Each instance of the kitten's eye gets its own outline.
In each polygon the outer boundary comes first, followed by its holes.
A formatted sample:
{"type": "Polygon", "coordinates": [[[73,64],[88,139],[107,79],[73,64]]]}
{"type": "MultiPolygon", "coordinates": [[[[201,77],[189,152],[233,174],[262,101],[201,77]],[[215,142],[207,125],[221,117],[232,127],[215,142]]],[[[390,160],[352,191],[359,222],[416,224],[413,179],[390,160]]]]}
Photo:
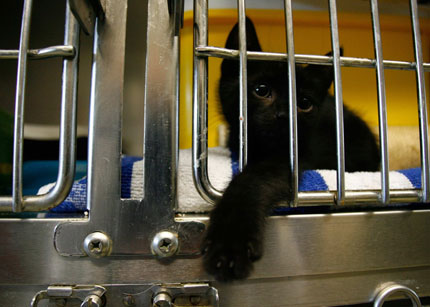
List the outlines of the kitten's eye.
{"type": "Polygon", "coordinates": [[[299,112],[308,113],[312,111],[313,107],[313,105],[309,98],[304,97],[300,99],[299,99],[297,103],[297,111],[299,112]]]}
{"type": "Polygon", "coordinates": [[[272,94],[272,92],[271,87],[264,83],[261,83],[254,87],[253,93],[259,98],[263,98],[268,99],[266,98],[271,98],[272,94]]]}

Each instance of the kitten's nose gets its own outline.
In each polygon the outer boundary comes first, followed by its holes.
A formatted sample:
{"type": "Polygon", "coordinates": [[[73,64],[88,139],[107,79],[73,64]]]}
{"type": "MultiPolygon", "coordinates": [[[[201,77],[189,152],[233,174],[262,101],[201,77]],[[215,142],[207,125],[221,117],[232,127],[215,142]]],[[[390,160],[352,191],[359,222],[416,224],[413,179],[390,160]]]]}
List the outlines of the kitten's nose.
{"type": "Polygon", "coordinates": [[[276,118],[279,119],[288,119],[289,115],[288,111],[284,110],[278,110],[276,113],[276,118]]]}

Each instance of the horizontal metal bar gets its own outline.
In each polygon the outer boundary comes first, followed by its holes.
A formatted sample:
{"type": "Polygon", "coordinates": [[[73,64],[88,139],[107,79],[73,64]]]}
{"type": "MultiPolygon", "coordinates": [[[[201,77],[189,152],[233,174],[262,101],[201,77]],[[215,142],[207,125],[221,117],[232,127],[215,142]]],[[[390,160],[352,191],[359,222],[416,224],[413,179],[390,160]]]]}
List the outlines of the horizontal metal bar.
{"type": "MultiPolygon", "coordinates": [[[[381,205],[381,190],[346,191],[344,197],[344,205],[361,205],[365,204],[372,205],[381,205]]],[[[324,192],[299,192],[299,206],[317,206],[336,205],[337,192],[333,191],[328,191],[324,192]]],[[[420,190],[390,190],[389,197],[391,203],[401,203],[420,202],[422,199],[422,194],[420,190]]],[[[285,206],[285,204],[281,204],[281,206],[285,206]]]]}
{"type": "MultiPolygon", "coordinates": [[[[236,50],[210,46],[197,46],[195,49],[197,56],[204,57],[216,57],[226,59],[239,59],[239,52],[236,50]]],[[[351,67],[374,68],[376,67],[376,60],[367,58],[347,57],[341,55],[340,60],[341,67],[351,67]]],[[[313,55],[295,54],[295,60],[297,64],[307,64],[328,65],[332,65],[332,56],[313,55]]],[[[284,53],[258,52],[251,51],[247,51],[248,60],[282,61],[287,62],[288,60],[288,55],[284,53]]],[[[415,70],[417,65],[413,62],[401,61],[383,60],[384,69],[411,70],[415,70]]],[[[430,71],[430,63],[424,63],[423,66],[426,72],[430,71]]]]}
{"type": "MultiPolygon", "coordinates": [[[[28,50],[27,55],[29,59],[43,59],[57,57],[74,57],[76,54],[75,48],[70,45],[61,45],[57,46],[52,46],[44,48],[38,49],[32,49],[28,50]]],[[[0,59],[17,59],[18,57],[19,50],[0,50],[0,59]]]]}

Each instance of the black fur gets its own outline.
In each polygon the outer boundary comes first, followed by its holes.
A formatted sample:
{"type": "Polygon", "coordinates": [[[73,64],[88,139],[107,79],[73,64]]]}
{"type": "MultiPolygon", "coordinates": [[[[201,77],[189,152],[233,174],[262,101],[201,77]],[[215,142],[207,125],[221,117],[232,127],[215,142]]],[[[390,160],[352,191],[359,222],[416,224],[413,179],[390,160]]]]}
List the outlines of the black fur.
{"type": "MultiPolygon", "coordinates": [[[[290,187],[291,177],[289,162],[288,80],[286,63],[261,61],[248,61],[248,164],[243,171],[232,180],[221,199],[211,213],[209,227],[203,244],[204,262],[205,269],[218,280],[227,281],[246,278],[250,274],[254,262],[262,256],[262,246],[265,218],[277,203],[290,200],[291,191],[290,187]]],[[[296,65],[298,120],[298,150],[299,170],[312,169],[336,169],[335,110],[334,98],[327,93],[333,79],[333,66],[310,65],[306,66],[296,65]]],[[[374,137],[364,121],[344,106],[346,171],[377,171],[379,166],[379,151],[374,137]]],[[[239,104],[238,61],[223,60],[219,91],[223,114],[230,127],[229,148],[234,152],[238,151],[239,120],[239,104]]],[[[253,23],[247,18],[247,49],[253,51],[262,51],[256,33],[253,23]]],[[[238,49],[238,25],[230,32],[225,48],[238,49]]]]}

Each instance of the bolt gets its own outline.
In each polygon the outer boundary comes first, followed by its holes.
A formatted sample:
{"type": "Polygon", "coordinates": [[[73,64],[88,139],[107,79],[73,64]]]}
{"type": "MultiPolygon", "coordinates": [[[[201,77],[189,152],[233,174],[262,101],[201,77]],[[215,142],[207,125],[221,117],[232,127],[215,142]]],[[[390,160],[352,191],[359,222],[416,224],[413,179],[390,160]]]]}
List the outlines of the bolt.
{"type": "Polygon", "coordinates": [[[123,298],[123,302],[124,306],[135,306],[135,298],[131,295],[127,295],[123,298]]]}
{"type": "Polygon", "coordinates": [[[172,256],[177,252],[179,245],[178,239],[178,235],[175,233],[168,231],[161,231],[155,235],[152,241],[151,248],[153,253],[163,258],[172,256]]]}
{"type": "Polygon", "coordinates": [[[172,301],[170,296],[168,293],[162,292],[163,293],[159,293],[154,297],[153,302],[153,307],[171,307],[172,305],[172,301]]]}
{"type": "Polygon", "coordinates": [[[112,249],[112,242],[110,238],[105,234],[101,232],[96,232],[89,234],[85,239],[83,243],[83,247],[87,255],[96,258],[100,258],[109,255],[112,249]]]}
{"type": "Polygon", "coordinates": [[[81,305],[81,307],[101,307],[102,305],[102,300],[99,296],[95,295],[90,295],[88,296],[87,296],[81,305]]]}

